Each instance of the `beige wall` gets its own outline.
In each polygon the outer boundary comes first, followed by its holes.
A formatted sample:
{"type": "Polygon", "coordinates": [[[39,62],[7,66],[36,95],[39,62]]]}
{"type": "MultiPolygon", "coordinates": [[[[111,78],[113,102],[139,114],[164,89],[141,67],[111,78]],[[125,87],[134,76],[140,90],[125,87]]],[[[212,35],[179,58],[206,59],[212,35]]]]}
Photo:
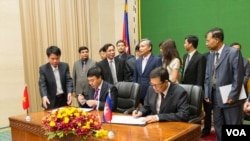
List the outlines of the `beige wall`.
{"type": "Polygon", "coordinates": [[[18,0],[1,0],[0,3],[0,20],[1,18],[0,27],[0,67],[0,88],[1,92],[0,99],[1,114],[0,119],[0,127],[8,126],[9,125],[8,121],[8,117],[14,115],[23,114],[26,112],[22,108],[22,100],[23,90],[25,85],[24,78],[23,57],[22,53],[21,32],[19,12],[19,5],[18,0]]]}
{"type": "MultiPolygon", "coordinates": [[[[22,108],[22,101],[23,91],[25,84],[25,80],[24,74],[27,75],[33,74],[35,72],[24,72],[24,68],[25,64],[29,66],[28,64],[23,62],[23,49],[22,44],[20,17],[20,13],[19,0],[1,0],[0,3],[0,32],[1,30],[0,39],[0,65],[2,66],[0,69],[0,87],[2,91],[0,98],[1,115],[0,120],[0,127],[4,127],[9,125],[8,118],[10,116],[21,114],[24,114],[25,112],[22,108]]],[[[92,58],[96,60],[100,60],[99,56],[98,51],[101,46],[106,43],[111,43],[115,44],[117,40],[121,39],[122,33],[123,16],[124,4],[124,0],[90,0],[86,2],[88,6],[86,9],[88,22],[87,25],[88,31],[88,41],[84,41],[89,44],[92,58]]],[[[138,27],[137,20],[138,22],[137,13],[137,0],[128,0],[129,9],[129,27],[130,35],[131,51],[133,54],[135,45],[138,41],[138,27]]],[[[34,80],[32,84],[36,91],[29,94],[30,96],[39,95],[37,89],[37,80],[34,80]]],[[[40,105],[40,100],[34,101],[30,103],[40,105]]],[[[41,52],[39,57],[45,58],[45,52],[41,52]]],[[[69,62],[70,66],[72,67],[73,62],[69,62]]],[[[39,76],[35,76],[36,79],[39,76]]]]}

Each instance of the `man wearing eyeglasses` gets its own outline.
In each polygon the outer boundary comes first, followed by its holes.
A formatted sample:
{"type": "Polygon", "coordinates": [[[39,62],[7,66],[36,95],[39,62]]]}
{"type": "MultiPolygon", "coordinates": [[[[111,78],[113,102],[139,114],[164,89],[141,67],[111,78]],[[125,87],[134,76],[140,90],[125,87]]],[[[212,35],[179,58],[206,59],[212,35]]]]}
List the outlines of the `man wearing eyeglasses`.
{"type": "Polygon", "coordinates": [[[146,96],[144,101],[144,105],[138,110],[134,110],[132,114],[133,117],[137,117],[146,116],[145,120],[148,124],[149,123],[160,121],[188,121],[189,117],[189,113],[188,96],[186,91],[182,87],[177,84],[171,83],[169,80],[169,76],[168,72],[165,68],[161,67],[158,67],[151,71],[150,76],[150,80],[151,86],[148,88],[146,96]]]}

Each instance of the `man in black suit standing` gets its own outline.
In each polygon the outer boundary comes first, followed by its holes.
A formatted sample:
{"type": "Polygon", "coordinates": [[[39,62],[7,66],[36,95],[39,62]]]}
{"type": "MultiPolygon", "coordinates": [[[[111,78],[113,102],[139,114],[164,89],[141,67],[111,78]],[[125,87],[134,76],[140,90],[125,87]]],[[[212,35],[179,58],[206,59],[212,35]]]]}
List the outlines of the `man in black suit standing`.
{"type": "Polygon", "coordinates": [[[182,83],[185,84],[189,84],[198,85],[203,87],[204,83],[205,72],[206,66],[206,60],[205,56],[204,56],[197,51],[198,42],[198,38],[197,37],[193,35],[188,35],[190,36],[185,37],[184,47],[187,52],[183,57],[184,67],[182,83]]]}
{"type": "Polygon", "coordinates": [[[185,122],[189,120],[189,111],[188,96],[186,91],[182,87],[177,84],[172,83],[169,79],[169,75],[167,69],[166,69],[162,67],[158,67],[154,69],[153,69],[150,74],[150,80],[151,86],[147,89],[147,93],[144,101],[144,105],[138,110],[133,111],[132,116],[135,117],[146,116],[145,122],[150,123],[160,121],[183,121],[185,122]]]}
{"type": "Polygon", "coordinates": [[[98,110],[103,110],[105,104],[106,98],[109,93],[110,92],[112,107],[112,111],[114,111],[116,110],[118,90],[117,89],[115,86],[103,80],[101,75],[102,75],[101,69],[98,67],[91,67],[87,73],[87,77],[89,85],[90,85],[88,94],[80,95],[78,95],[78,102],[81,104],[78,106],[83,107],[91,107],[98,110]]]}
{"type": "Polygon", "coordinates": [[[61,52],[59,48],[56,46],[51,46],[47,48],[46,53],[48,57],[49,62],[39,67],[39,75],[40,73],[39,80],[39,87],[40,93],[42,100],[42,106],[46,109],[51,109],[60,107],[70,105],[72,101],[72,96],[71,96],[73,89],[73,82],[71,77],[70,76],[69,66],[67,63],[61,62],[60,61],[61,52]]]}
{"type": "MultiPolygon", "coordinates": [[[[197,50],[198,44],[199,41],[197,36],[191,35],[185,36],[184,47],[187,52],[183,57],[184,66],[182,78],[182,83],[185,84],[189,84],[201,86],[203,88],[204,88],[204,84],[206,65],[206,57],[198,52],[197,50]]],[[[201,137],[203,137],[210,134],[211,126],[211,120],[205,120],[208,118],[205,118],[204,121],[204,128],[203,128],[201,137]]],[[[206,107],[204,107],[204,111],[206,112],[206,107]]],[[[205,113],[205,115],[209,116],[209,114],[205,113]]],[[[205,101],[202,103],[206,103],[205,101]]],[[[211,113],[210,116],[211,118],[211,113]]]]}
{"type": "Polygon", "coordinates": [[[115,58],[115,46],[109,43],[103,46],[103,49],[106,53],[106,59],[104,59],[101,61],[97,63],[97,66],[101,68],[102,72],[103,80],[104,80],[112,84],[115,84],[120,81],[124,81],[125,79],[126,72],[125,67],[125,60],[119,59],[120,58],[115,58]]]}

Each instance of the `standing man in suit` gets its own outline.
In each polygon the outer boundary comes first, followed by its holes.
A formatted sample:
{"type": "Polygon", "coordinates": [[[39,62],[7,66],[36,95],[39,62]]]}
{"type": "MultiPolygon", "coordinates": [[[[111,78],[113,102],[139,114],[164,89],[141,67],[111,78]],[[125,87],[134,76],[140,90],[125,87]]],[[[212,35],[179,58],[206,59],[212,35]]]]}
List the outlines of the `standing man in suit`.
{"type": "Polygon", "coordinates": [[[182,87],[177,84],[172,83],[169,79],[169,75],[167,70],[162,67],[158,67],[151,71],[150,76],[150,80],[151,86],[148,88],[144,103],[144,105],[138,110],[133,111],[132,116],[134,117],[147,116],[145,120],[148,124],[149,123],[160,121],[185,121],[185,122],[189,120],[189,113],[188,96],[186,91],[182,87]]]}
{"type": "Polygon", "coordinates": [[[139,48],[139,44],[137,44],[135,48],[135,57],[133,57],[127,60],[126,63],[126,67],[125,65],[126,69],[126,73],[127,71],[126,76],[126,81],[133,82],[133,76],[135,69],[135,65],[136,59],[137,59],[141,56],[140,53],[139,48]]]}
{"type": "Polygon", "coordinates": [[[97,66],[101,68],[103,74],[103,80],[104,80],[112,84],[115,84],[120,81],[124,81],[125,79],[126,70],[125,69],[125,61],[121,59],[117,58],[115,58],[115,46],[111,44],[108,43],[103,46],[103,49],[106,53],[106,57],[108,57],[97,63],[97,66]]]}
{"type": "Polygon", "coordinates": [[[187,52],[183,57],[184,67],[182,83],[185,84],[189,84],[198,85],[202,87],[204,86],[205,71],[206,65],[206,58],[196,50],[198,45],[198,39],[197,37],[193,35],[188,35],[190,36],[185,37],[184,47],[187,52]]]}
{"type": "Polygon", "coordinates": [[[215,128],[217,141],[222,141],[222,125],[226,124],[229,125],[241,124],[242,120],[242,101],[239,100],[239,97],[243,82],[244,72],[243,63],[241,53],[237,49],[225,46],[224,41],[223,43],[224,38],[224,34],[222,28],[213,28],[207,32],[206,37],[206,46],[211,50],[215,52],[209,56],[207,62],[205,80],[205,102],[212,103],[213,107],[213,111],[214,127],[215,128]],[[221,93],[219,89],[222,86],[228,85],[232,83],[232,87],[227,98],[226,103],[223,103],[222,100],[221,93]]]}
{"type": "Polygon", "coordinates": [[[61,52],[59,48],[56,46],[51,46],[47,48],[46,53],[48,57],[49,62],[39,67],[39,85],[40,95],[42,99],[42,105],[46,110],[60,107],[70,105],[72,101],[72,97],[71,94],[73,90],[73,84],[72,79],[70,76],[69,66],[67,63],[61,62],[60,61],[61,52]]]}
{"type": "MultiPolygon", "coordinates": [[[[206,65],[206,59],[204,55],[200,54],[197,50],[199,40],[198,40],[197,36],[191,35],[185,36],[184,47],[187,52],[183,57],[184,67],[182,68],[184,68],[182,76],[182,83],[185,84],[189,84],[201,86],[203,88],[204,88],[204,84],[206,65]]],[[[210,134],[211,126],[211,120],[205,120],[208,118],[204,118],[204,127],[202,131],[201,137],[203,137],[210,134]]],[[[206,112],[206,107],[204,107],[205,115],[209,117],[209,113],[206,112]]],[[[204,100],[203,103],[206,103],[204,100]]],[[[204,104],[203,104],[204,106],[206,105],[204,104]]],[[[210,116],[211,118],[211,113],[210,116]]]]}
{"type": "Polygon", "coordinates": [[[114,111],[116,110],[117,102],[117,98],[118,92],[117,88],[113,85],[107,82],[102,79],[102,73],[100,68],[98,67],[93,67],[88,70],[87,77],[90,86],[89,90],[88,95],[78,95],[78,100],[80,104],[79,106],[82,107],[91,107],[98,110],[103,110],[105,104],[106,98],[110,91],[112,106],[112,111],[114,111]]]}
{"type": "Polygon", "coordinates": [[[83,94],[88,94],[88,89],[89,87],[87,77],[87,73],[89,69],[90,68],[96,65],[96,61],[93,60],[89,58],[89,49],[85,46],[80,46],[78,50],[80,57],[80,59],[75,62],[73,68],[73,91],[76,95],[83,94]]]}
{"type": "Polygon", "coordinates": [[[118,55],[115,57],[126,61],[127,60],[135,56],[126,53],[126,42],[122,40],[118,40],[116,43],[116,45],[119,55],[118,55]]]}
{"type": "Polygon", "coordinates": [[[139,44],[140,48],[141,57],[136,60],[133,81],[139,83],[141,87],[141,95],[140,102],[143,106],[144,99],[146,95],[147,89],[148,89],[150,80],[149,79],[149,75],[150,73],[153,69],[162,65],[162,61],[160,57],[154,56],[151,52],[153,47],[151,41],[147,39],[142,39],[139,44]]]}

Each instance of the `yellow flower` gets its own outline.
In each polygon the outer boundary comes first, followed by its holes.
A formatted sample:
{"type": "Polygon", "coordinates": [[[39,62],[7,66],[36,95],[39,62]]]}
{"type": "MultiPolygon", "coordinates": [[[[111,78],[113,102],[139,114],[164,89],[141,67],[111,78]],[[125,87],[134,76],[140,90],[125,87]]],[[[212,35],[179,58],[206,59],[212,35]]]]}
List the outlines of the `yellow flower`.
{"type": "Polygon", "coordinates": [[[64,118],[64,123],[69,123],[69,118],[67,117],[64,118]]]}
{"type": "Polygon", "coordinates": [[[96,131],[95,136],[96,137],[100,138],[107,137],[108,133],[108,131],[103,129],[98,130],[100,131],[96,131]]]}
{"type": "Polygon", "coordinates": [[[54,121],[50,121],[49,125],[52,127],[56,126],[55,125],[55,122],[54,121]]]}
{"type": "Polygon", "coordinates": [[[43,127],[45,130],[45,135],[47,135],[49,140],[55,137],[62,138],[64,135],[71,134],[79,136],[85,139],[90,135],[92,135],[96,137],[100,137],[102,138],[107,137],[108,131],[105,130],[101,128],[101,122],[97,117],[97,115],[86,112],[84,110],[76,108],[77,107],[67,107],[63,108],[60,108],[57,110],[52,111],[52,112],[42,119],[43,127]],[[54,128],[58,126],[60,128],[54,128]]]}

